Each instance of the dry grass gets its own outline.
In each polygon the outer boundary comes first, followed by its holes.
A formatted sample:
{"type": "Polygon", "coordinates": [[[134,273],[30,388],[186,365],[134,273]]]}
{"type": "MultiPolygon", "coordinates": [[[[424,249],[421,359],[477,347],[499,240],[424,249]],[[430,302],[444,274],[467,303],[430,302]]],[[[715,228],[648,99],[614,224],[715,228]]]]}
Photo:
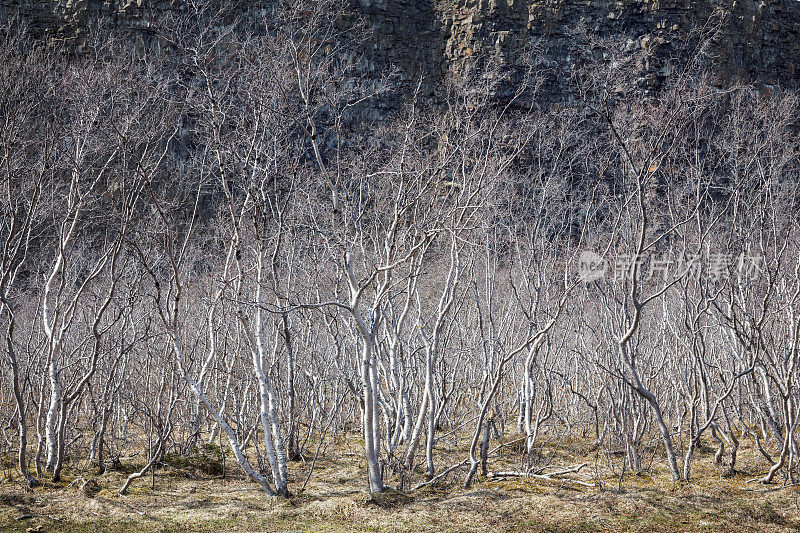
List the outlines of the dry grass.
{"type": "MultiPolygon", "coordinates": [[[[238,471],[227,468],[227,478],[198,476],[196,465],[187,470],[180,465],[159,469],[153,489],[150,476],[136,481],[128,497],[115,495],[126,473],[112,472],[94,478],[102,490],[91,498],[69,481],[93,477],[89,472],[72,472],[64,482],[27,490],[16,480],[5,479],[0,485],[0,531],[140,531],[145,532],[168,531],[508,531],[792,531],[800,529],[800,494],[793,487],[759,493],[762,487],[746,482],[764,469],[762,464],[740,465],[753,470],[723,479],[708,453],[702,454],[695,463],[695,477],[691,483],[673,484],[663,469],[625,477],[622,491],[617,491],[617,478],[601,472],[605,488],[584,488],[564,483],[521,479],[480,481],[468,490],[460,487],[461,475],[412,493],[393,492],[371,499],[361,490],[365,477],[356,440],[331,445],[327,457],[320,460],[306,491],[287,500],[269,501],[254,485],[241,479],[238,471]]],[[[563,442],[547,451],[560,464],[573,464],[585,459],[586,447],[563,442]]],[[[439,457],[440,467],[455,463],[465,456],[463,448],[444,449],[439,457]]],[[[308,464],[291,465],[295,491],[307,473],[308,464]]],[[[513,467],[516,456],[494,457],[493,467],[513,467]]]]}

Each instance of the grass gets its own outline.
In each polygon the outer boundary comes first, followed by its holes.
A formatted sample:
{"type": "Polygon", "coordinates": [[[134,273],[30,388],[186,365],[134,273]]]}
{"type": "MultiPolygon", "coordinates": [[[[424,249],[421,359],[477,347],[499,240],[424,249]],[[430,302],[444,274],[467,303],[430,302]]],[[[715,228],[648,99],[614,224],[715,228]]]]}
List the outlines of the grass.
{"type": "Polygon", "coordinates": [[[224,467],[224,453],[218,445],[213,443],[207,443],[192,451],[192,453],[184,455],[166,454],[163,461],[166,465],[190,478],[197,478],[205,476],[213,477],[222,475],[224,467]]]}
{"type": "MultiPolygon", "coordinates": [[[[618,479],[609,472],[600,474],[605,484],[604,490],[529,479],[481,480],[468,489],[461,487],[461,474],[412,493],[393,490],[370,497],[363,490],[365,475],[357,440],[337,442],[319,462],[306,492],[276,502],[265,498],[254,484],[246,482],[227,459],[226,480],[221,479],[222,455],[218,448],[201,449],[191,456],[167,458],[153,481],[149,476],[135,481],[130,494],[121,498],[116,493],[126,473],[112,472],[93,477],[91,472],[67,472],[64,481],[29,490],[7,476],[0,484],[0,531],[128,532],[305,531],[559,531],[795,531],[800,529],[800,493],[791,488],[755,493],[762,487],[746,482],[764,469],[762,464],[740,464],[748,471],[723,479],[709,452],[698,455],[691,483],[672,484],[666,471],[656,468],[644,475],[626,475],[621,492],[616,490],[618,479]],[[100,491],[89,497],[70,481],[91,476],[98,483],[100,491]]],[[[560,443],[550,451],[563,465],[586,459],[580,443],[560,443]]],[[[297,491],[307,472],[308,464],[290,464],[291,489],[297,491]]],[[[436,457],[442,467],[462,459],[465,450],[453,448],[436,457]]],[[[512,468],[519,456],[508,454],[493,459],[492,468],[512,468]]]]}

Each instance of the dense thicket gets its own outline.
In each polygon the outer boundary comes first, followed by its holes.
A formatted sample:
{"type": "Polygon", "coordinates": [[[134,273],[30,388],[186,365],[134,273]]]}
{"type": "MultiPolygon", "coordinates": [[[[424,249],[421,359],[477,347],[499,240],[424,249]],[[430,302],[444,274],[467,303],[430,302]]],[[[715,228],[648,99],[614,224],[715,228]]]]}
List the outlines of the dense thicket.
{"type": "Polygon", "coordinates": [[[348,45],[361,32],[354,23],[341,30],[335,4],[311,0],[280,2],[261,19],[220,23],[203,10],[166,18],[140,41],[95,27],[72,53],[31,39],[15,24],[0,30],[0,322],[4,336],[0,365],[2,448],[29,483],[92,463],[101,470],[147,448],[148,461],[119,491],[170,455],[192,454],[202,443],[224,441],[244,473],[271,495],[289,493],[292,460],[315,457],[330,436],[360,429],[369,492],[381,492],[388,478],[407,488],[462,469],[467,484],[490,471],[490,440],[521,438],[519,476],[542,471],[550,459],[539,450],[549,439],[582,438],[596,448],[598,460],[615,472],[665,467],[676,481],[690,479],[693,456],[705,437],[718,443],[717,461],[725,474],[735,472],[739,443],[749,441],[770,466],[762,481],[794,478],[798,468],[800,252],[798,245],[798,103],[796,94],[715,87],[703,73],[702,42],[676,61],[660,89],[640,90],[634,66],[647,57],[624,55],[620,43],[593,43],[574,79],[576,97],[563,105],[534,105],[546,76],[532,47],[530,61],[507,72],[487,58],[464,78],[448,80],[432,102],[415,96],[414,81],[371,70],[348,45]],[[436,447],[443,436],[469,445],[463,464],[439,464],[436,447]],[[655,446],[661,460],[652,465],[644,455],[655,446]]]}

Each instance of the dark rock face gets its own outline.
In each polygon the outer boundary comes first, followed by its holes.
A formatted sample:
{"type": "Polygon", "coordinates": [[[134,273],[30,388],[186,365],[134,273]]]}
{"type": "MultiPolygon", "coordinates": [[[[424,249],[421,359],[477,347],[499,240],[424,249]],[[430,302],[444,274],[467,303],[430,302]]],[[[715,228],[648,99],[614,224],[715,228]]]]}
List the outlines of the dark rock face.
{"type": "MultiPolygon", "coordinates": [[[[627,38],[630,47],[664,46],[686,38],[692,28],[703,26],[716,11],[725,15],[713,69],[723,83],[738,81],[772,83],[796,83],[798,63],[800,59],[800,4],[797,0],[733,1],[647,0],[643,1],[623,0],[614,1],[598,0],[564,1],[477,0],[452,7],[448,20],[452,29],[446,60],[455,64],[473,47],[493,47],[510,59],[514,57],[514,49],[530,38],[542,38],[557,51],[570,49],[571,29],[583,25],[590,34],[605,36],[618,36],[627,38]]],[[[568,58],[556,57],[563,62],[568,58]]]]}
{"type": "MultiPolygon", "coordinates": [[[[628,52],[643,48],[653,49],[655,57],[668,57],[674,50],[674,44],[685,42],[693,28],[702,27],[715,13],[723,15],[721,31],[714,43],[709,67],[719,85],[728,85],[739,81],[769,88],[773,85],[797,88],[800,75],[800,0],[457,0],[352,0],[352,10],[363,17],[373,33],[363,47],[371,70],[387,64],[397,66],[407,80],[423,79],[431,90],[448,71],[459,72],[475,57],[489,57],[499,65],[512,66],[519,62],[526,45],[539,41],[548,60],[561,71],[568,71],[578,49],[575,30],[582,27],[586,34],[607,38],[619,38],[628,52]]],[[[166,10],[182,10],[181,0],[0,0],[0,17],[20,13],[36,33],[55,35],[75,35],[88,17],[103,16],[128,27],[144,26],[166,10]]],[[[243,11],[253,10],[254,2],[225,3],[243,11]]]]}

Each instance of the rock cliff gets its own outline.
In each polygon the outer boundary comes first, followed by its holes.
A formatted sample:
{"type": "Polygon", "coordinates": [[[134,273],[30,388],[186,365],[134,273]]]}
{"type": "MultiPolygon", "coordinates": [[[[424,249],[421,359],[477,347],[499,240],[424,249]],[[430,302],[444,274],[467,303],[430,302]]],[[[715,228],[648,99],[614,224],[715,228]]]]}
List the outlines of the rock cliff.
{"type": "MultiPolygon", "coordinates": [[[[530,43],[539,43],[548,61],[560,71],[569,70],[576,50],[576,30],[583,29],[584,34],[621,39],[628,51],[647,47],[667,58],[674,50],[674,43],[684,43],[692,29],[704,25],[715,12],[723,15],[720,38],[715,41],[711,69],[718,83],[725,85],[740,81],[768,88],[774,85],[797,87],[800,80],[800,0],[794,0],[372,0],[352,0],[352,11],[363,16],[373,32],[364,49],[371,65],[394,64],[409,79],[424,78],[430,88],[447,71],[459,71],[474,57],[487,54],[500,65],[514,65],[530,43]]],[[[182,0],[0,0],[0,16],[7,17],[19,12],[36,34],[74,36],[89,17],[110,17],[118,24],[133,27],[144,25],[165,10],[182,10],[182,0]]],[[[239,1],[240,10],[252,9],[254,2],[239,1]]],[[[648,76],[668,75],[651,68],[648,76]]]]}

